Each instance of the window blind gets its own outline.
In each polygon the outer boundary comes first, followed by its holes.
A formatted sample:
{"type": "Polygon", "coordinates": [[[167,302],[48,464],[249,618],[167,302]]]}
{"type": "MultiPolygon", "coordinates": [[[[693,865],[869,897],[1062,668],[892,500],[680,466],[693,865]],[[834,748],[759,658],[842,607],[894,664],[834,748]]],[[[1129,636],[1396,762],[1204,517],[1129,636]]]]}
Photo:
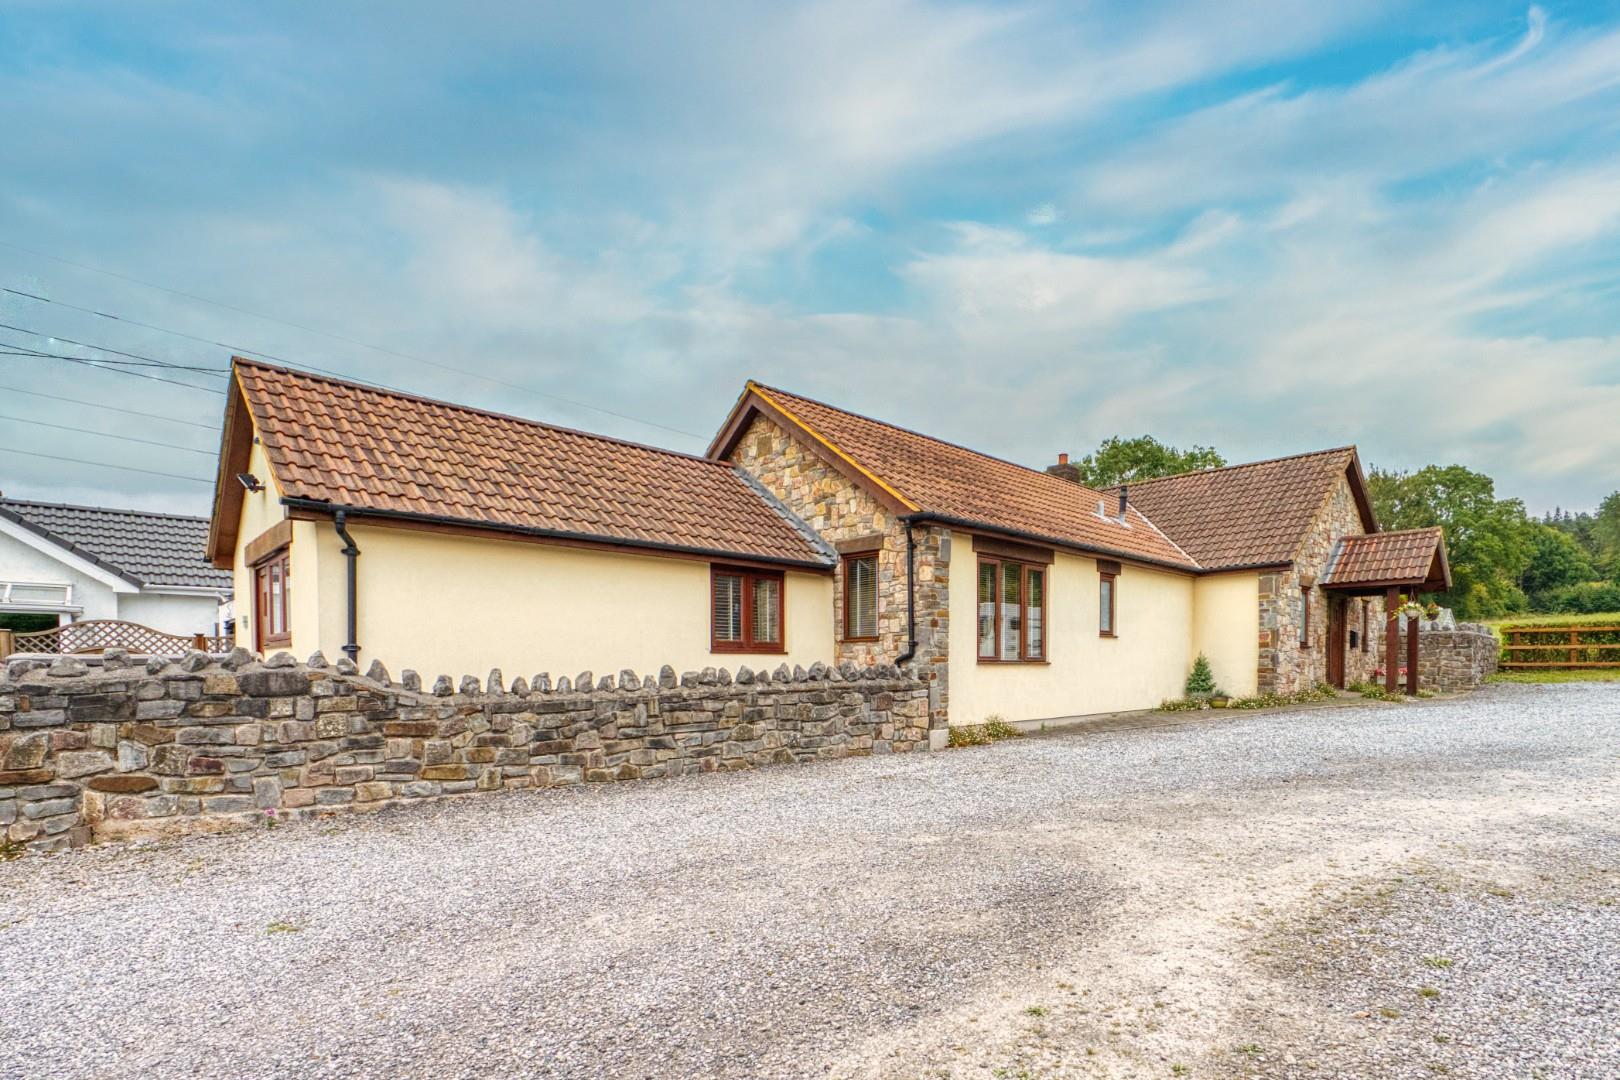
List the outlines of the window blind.
{"type": "Polygon", "coordinates": [[[1022,656],[1020,637],[1022,630],[1022,565],[1014,563],[1003,563],[1001,587],[1001,658],[1005,660],[1019,660],[1022,656]]]}
{"type": "Polygon", "coordinates": [[[754,644],[781,644],[781,581],[775,578],[755,577],[752,583],[753,601],[752,624],[754,644]]]}
{"type": "Polygon", "coordinates": [[[713,632],[715,641],[742,642],[743,580],[740,575],[716,574],[713,580],[713,632]]]}
{"type": "Polygon", "coordinates": [[[1029,659],[1044,659],[1044,571],[1030,566],[1027,571],[1027,627],[1026,652],[1029,659]]]}
{"type": "Polygon", "coordinates": [[[996,622],[995,617],[997,564],[990,562],[980,562],[978,569],[978,625],[979,657],[993,659],[996,655],[996,622]]]}
{"type": "Polygon", "coordinates": [[[866,555],[847,558],[845,563],[846,611],[846,635],[851,638],[872,638],[877,636],[877,555],[866,555]]]}

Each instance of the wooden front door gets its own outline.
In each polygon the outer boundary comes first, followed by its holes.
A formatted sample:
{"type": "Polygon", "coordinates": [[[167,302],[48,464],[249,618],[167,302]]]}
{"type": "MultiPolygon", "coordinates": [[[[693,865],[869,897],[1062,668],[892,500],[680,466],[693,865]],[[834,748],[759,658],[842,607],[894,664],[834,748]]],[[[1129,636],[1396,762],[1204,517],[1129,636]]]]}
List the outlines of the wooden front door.
{"type": "Polygon", "coordinates": [[[1327,680],[1333,687],[1344,689],[1346,682],[1346,643],[1347,633],[1346,600],[1341,597],[1330,597],[1328,602],[1329,610],[1327,641],[1327,680]]]}

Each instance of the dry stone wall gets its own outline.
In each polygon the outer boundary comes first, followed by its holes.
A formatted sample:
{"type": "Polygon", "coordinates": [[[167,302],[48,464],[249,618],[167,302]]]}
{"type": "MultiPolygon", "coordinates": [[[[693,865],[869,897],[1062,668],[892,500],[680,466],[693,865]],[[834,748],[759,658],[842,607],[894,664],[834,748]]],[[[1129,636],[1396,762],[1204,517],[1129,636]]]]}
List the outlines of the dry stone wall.
{"type": "MultiPolygon", "coordinates": [[[[1454,630],[1432,629],[1433,623],[1420,624],[1418,632],[1419,664],[1418,668],[1420,689],[1454,692],[1474,689],[1498,669],[1501,647],[1487,625],[1474,623],[1459,623],[1454,630]]],[[[1402,627],[1396,663],[1397,672],[1406,667],[1408,628],[1402,627]]],[[[1377,655],[1382,669],[1383,640],[1377,641],[1377,655]]]]}
{"type": "Polygon", "coordinates": [[[331,666],[318,654],[302,665],[283,652],[260,664],[240,648],[221,660],[196,652],[180,660],[131,661],[115,649],[90,663],[78,658],[12,658],[0,680],[0,841],[7,850],[56,850],[97,839],[203,831],[251,821],[474,792],[639,779],[928,748],[927,685],[892,666],[725,671],[635,675],[516,678],[508,687],[499,671],[454,683],[444,675],[426,689],[413,671],[394,682],[378,663],[362,678],[345,658],[331,666]]]}

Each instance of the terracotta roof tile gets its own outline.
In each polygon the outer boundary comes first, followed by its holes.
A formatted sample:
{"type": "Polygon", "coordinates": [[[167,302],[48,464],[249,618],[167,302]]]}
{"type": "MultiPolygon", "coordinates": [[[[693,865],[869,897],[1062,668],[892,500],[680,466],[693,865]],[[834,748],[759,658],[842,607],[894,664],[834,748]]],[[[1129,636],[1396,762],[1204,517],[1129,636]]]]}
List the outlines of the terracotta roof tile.
{"type": "MultiPolygon", "coordinates": [[[[1143,511],[1207,570],[1290,562],[1336,479],[1353,463],[1355,450],[1346,447],[1128,484],[1128,502],[1143,511]]],[[[1109,492],[1117,498],[1117,487],[1109,492]]]]}
{"type": "Polygon", "coordinates": [[[1428,577],[1436,559],[1443,551],[1443,535],[1441,527],[1427,528],[1349,537],[1341,540],[1322,584],[1340,587],[1423,581],[1428,577]]]}
{"type": "Polygon", "coordinates": [[[666,548],[727,553],[735,557],[827,566],[832,559],[806,529],[726,463],[236,358],[232,366],[283,495],[379,511],[450,518],[476,526],[551,531],[666,548]]]}
{"type": "Polygon", "coordinates": [[[1196,570],[1196,562],[1137,510],[1131,509],[1125,526],[1112,516],[1115,505],[1099,492],[1047,474],[775,388],[749,384],[762,398],[801,422],[895,494],[918,510],[1097,550],[1196,570]],[[1108,514],[1098,515],[1099,504],[1104,504],[1108,514]]]}

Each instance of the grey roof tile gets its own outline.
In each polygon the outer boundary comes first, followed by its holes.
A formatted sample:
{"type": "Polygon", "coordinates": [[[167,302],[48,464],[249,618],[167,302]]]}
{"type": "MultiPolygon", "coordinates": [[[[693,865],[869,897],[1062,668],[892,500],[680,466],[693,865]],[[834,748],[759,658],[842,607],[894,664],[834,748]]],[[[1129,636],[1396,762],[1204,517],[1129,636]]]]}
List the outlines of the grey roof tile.
{"type": "Polygon", "coordinates": [[[210,567],[204,554],[209,522],[206,518],[117,509],[77,506],[0,498],[0,513],[138,585],[211,588],[229,593],[232,583],[231,572],[210,567]]]}

